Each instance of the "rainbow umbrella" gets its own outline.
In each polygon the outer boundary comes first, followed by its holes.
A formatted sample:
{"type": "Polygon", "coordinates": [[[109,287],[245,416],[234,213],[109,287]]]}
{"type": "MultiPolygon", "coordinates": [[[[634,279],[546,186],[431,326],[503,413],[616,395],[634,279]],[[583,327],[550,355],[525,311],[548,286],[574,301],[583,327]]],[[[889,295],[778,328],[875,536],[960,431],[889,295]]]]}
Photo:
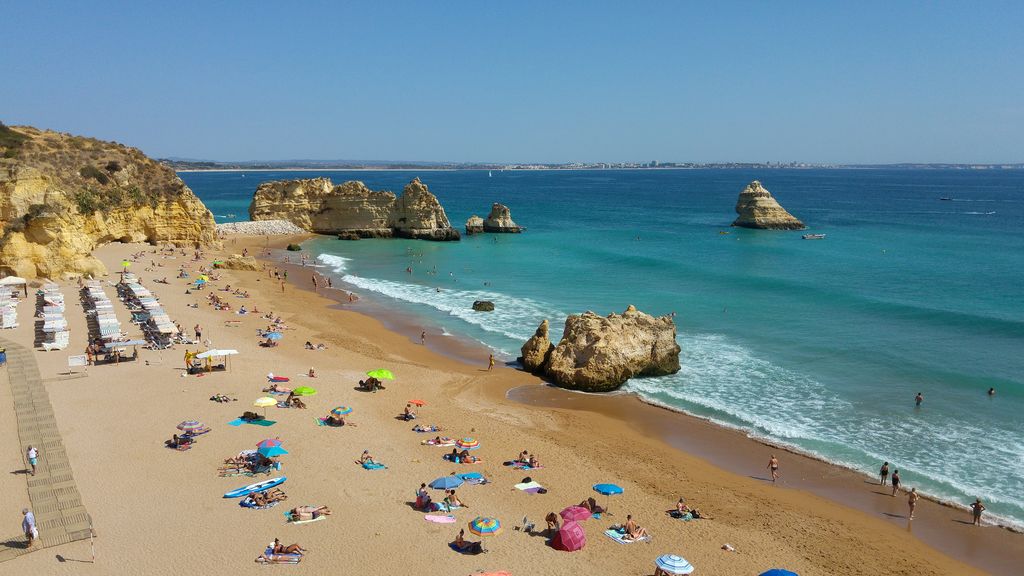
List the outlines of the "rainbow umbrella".
{"type": "Polygon", "coordinates": [[[468,523],[469,531],[480,536],[490,536],[498,534],[501,532],[501,525],[499,520],[495,518],[478,516],[468,523]]]}
{"type": "Polygon", "coordinates": [[[289,454],[286,450],[280,446],[266,446],[258,449],[258,452],[262,455],[269,458],[270,457],[284,455],[289,454]]]}
{"type": "Polygon", "coordinates": [[[203,428],[204,426],[201,422],[193,420],[189,421],[183,421],[177,425],[177,429],[187,433],[203,428]]]}
{"type": "Polygon", "coordinates": [[[292,394],[296,396],[311,396],[317,394],[317,390],[313,388],[304,386],[302,387],[298,387],[292,390],[292,394]]]}
{"type": "Polygon", "coordinates": [[[465,437],[460,439],[456,441],[456,445],[460,448],[468,450],[475,449],[479,447],[479,442],[474,438],[469,437],[465,437]]]}
{"type": "Polygon", "coordinates": [[[261,448],[275,446],[282,446],[282,441],[276,438],[272,439],[265,439],[256,444],[257,448],[261,448]]]}
{"type": "Polygon", "coordinates": [[[331,412],[331,414],[339,416],[350,414],[353,410],[353,408],[348,406],[341,406],[334,408],[331,412]]]}
{"type": "Polygon", "coordinates": [[[685,575],[693,572],[694,568],[690,563],[683,558],[679,556],[671,554],[666,554],[657,558],[655,562],[656,566],[667,573],[677,575],[685,575]]]}
{"type": "Polygon", "coordinates": [[[377,369],[369,371],[366,375],[373,378],[390,380],[394,380],[394,376],[392,372],[388,370],[384,369],[377,369]]]}

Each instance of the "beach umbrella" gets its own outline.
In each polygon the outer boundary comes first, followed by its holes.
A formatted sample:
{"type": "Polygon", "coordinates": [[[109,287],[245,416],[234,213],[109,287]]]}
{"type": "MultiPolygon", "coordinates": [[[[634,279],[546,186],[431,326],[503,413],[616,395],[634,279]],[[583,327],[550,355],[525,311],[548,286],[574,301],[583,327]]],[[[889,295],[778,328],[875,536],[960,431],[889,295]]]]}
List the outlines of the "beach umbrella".
{"type": "Polygon", "coordinates": [[[456,441],[456,445],[460,448],[467,449],[465,450],[475,449],[479,447],[479,442],[474,438],[469,437],[465,437],[460,439],[456,441]]]}
{"type": "Polygon", "coordinates": [[[309,387],[301,386],[303,387],[298,387],[292,390],[292,394],[296,396],[311,396],[317,394],[317,390],[313,388],[309,387]]]}
{"type": "Polygon", "coordinates": [[[381,380],[394,380],[394,376],[392,372],[388,370],[384,369],[376,369],[370,371],[366,373],[367,376],[381,380]]]}
{"type": "MultiPolygon", "coordinates": [[[[276,405],[278,402],[277,398],[267,397],[258,398],[254,403],[254,406],[266,408],[267,407],[276,405]]],[[[266,415],[266,411],[264,411],[264,415],[266,415]]]]}
{"type": "Polygon", "coordinates": [[[282,441],[276,438],[272,439],[265,439],[256,444],[257,448],[261,448],[273,446],[282,446],[282,441]]]}
{"type": "Polygon", "coordinates": [[[184,421],[177,425],[177,429],[186,432],[192,432],[196,430],[200,429],[204,427],[202,423],[194,420],[184,421]]]}
{"type": "Polygon", "coordinates": [[[286,450],[280,446],[266,446],[258,449],[258,452],[262,455],[269,458],[270,457],[289,454],[286,450]]]}
{"type": "Polygon", "coordinates": [[[595,491],[603,495],[609,495],[622,494],[624,489],[614,484],[597,484],[592,487],[595,491]]]}
{"type": "Polygon", "coordinates": [[[499,534],[502,530],[501,525],[499,520],[495,518],[478,516],[468,523],[469,531],[479,536],[490,536],[499,534]]]}
{"type": "Polygon", "coordinates": [[[331,412],[331,414],[339,416],[350,414],[353,410],[353,408],[346,406],[341,406],[334,408],[331,412]]]}
{"type": "Polygon", "coordinates": [[[789,570],[784,569],[774,568],[763,573],[759,576],[799,576],[798,574],[789,570]]]}
{"type": "Polygon", "coordinates": [[[570,552],[579,550],[583,548],[586,542],[585,532],[577,522],[573,521],[567,521],[559,530],[551,542],[552,547],[556,549],[570,552]]]}
{"type": "Polygon", "coordinates": [[[122,260],[121,265],[122,267],[127,269],[131,264],[132,263],[126,260],[122,260]]]}
{"type": "Polygon", "coordinates": [[[574,522],[590,518],[591,514],[590,511],[583,507],[579,506],[569,506],[561,511],[560,515],[564,520],[574,522]]]}
{"type": "Polygon", "coordinates": [[[448,476],[437,478],[428,485],[434,489],[438,489],[449,490],[460,486],[463,484],[463,480],[456,476],[448,476]]]}
{"type": "Polygon", "coordinates": [[[279,332],[269,332],[264,335],[264,337],[270,340],[279,340],[283,338],[283,334],[279,332]]]}
{"type": "Polygon", "coordinates": [[[199,276],[199,279],[205,282],[209,280],[208,276],[204,274],[203,274],[199,276]]]}
{"type": "Polygon", "coordinates": [[[694,571],[694,567],[687,561],[683,558],[679,556],[671,554],[666,554],[657,558],[655,562],[656,566],[662,570],[670,574],[681,575],[689,574],[694,571]]]}
{"type": "Polygon", "coordinates": [[[479,472],[470,472],[466,473],[461,473],[456,475],[456,477],[462,479],[462,480],[479,479],[483,478],[483,475],[479,472]]]}
{"type": "Polygon", "coordinates": [[[194,284],[195,283],[197,285],[201,285],[206,283],[207,281],[200,278],[200,279],[195,280],[194,284]]]}
{"type": "Polygon", "coordinates": [[[416,399],[412,399],[414,400],[409,400],[408,403],[416,406],[421,407],[425,405],[426,403],[425,401],[416,399]]]}

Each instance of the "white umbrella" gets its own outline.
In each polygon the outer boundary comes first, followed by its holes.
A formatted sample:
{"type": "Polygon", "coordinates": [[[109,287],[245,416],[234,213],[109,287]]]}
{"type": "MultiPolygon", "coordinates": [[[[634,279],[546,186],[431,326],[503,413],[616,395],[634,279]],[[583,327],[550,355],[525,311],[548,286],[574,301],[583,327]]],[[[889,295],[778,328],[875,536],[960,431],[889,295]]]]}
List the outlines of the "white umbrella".
{"type": "Polygon", "coordinates": [[[227,356],[238,354],[238,350],[228,349],[211,349],[196,355],[195,358],[204,359],[212,357],[225,357],[225,368],[227,368],[227,356]]]}

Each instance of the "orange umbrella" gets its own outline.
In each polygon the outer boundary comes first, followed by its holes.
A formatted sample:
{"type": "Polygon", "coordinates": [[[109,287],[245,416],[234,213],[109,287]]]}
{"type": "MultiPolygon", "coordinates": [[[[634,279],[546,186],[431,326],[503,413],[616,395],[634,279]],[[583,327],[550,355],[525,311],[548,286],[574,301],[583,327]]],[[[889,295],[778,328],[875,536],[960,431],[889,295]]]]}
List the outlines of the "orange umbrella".
{"type": "Polygon", "coordinates": [[[416,399],[412,399],[414,400],[409,400],[408,403],[416,406],[421,407],[425,405],[426,403],[425,401],[416,399]]]}

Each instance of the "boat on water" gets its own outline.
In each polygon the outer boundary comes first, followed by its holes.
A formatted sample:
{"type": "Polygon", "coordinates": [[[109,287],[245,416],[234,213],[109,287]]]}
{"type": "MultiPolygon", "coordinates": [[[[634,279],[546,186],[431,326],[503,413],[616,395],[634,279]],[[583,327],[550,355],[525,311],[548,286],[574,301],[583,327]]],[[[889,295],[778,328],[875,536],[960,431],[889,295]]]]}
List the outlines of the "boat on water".
{"type": "Polygon", "coordinates": [[[942,197],[941,196],[940,201],[951,201],[954,200],[950,197],[942,197]]]}
{"type": "Polygon", "coordinates": [[[818,240],[826,238],[826,234],[804,234],[803,236],[802,234],[802,239],[807,240],[818,240]]]}
{"type": "Polygon", "coordinates": [[[492,177],[492,173],[490,170],[488,173],[489,178],[490,177],[492,177]]]}

